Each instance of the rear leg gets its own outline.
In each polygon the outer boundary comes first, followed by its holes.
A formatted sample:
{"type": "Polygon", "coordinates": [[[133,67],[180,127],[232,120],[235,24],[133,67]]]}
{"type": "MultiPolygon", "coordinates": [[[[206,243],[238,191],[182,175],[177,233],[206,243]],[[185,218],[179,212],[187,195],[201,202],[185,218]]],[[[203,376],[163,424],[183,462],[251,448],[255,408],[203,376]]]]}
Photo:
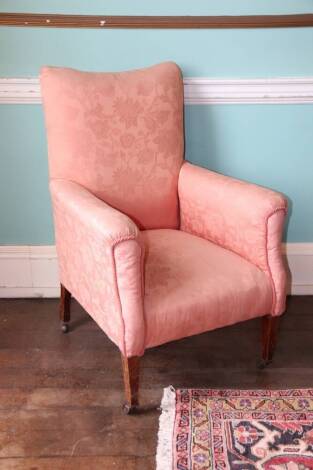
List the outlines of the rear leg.
{"type": "Polygon", "coordinates": [[[71,293],[67,290],[63,284],[60,285],[61,290],[60,301],[59,309],[61,325],[61,329],[63,333],[67,333],[69,330],[70,315],[71,299],[71,293]]]}
{"type": "Polygon", "coordinates": [[[259,368],[265,368],[272,360],[276,344],[278,326],[279,324],[279,317],[270,315],[268,315],[262,318],[262,361],[259,368]]]}

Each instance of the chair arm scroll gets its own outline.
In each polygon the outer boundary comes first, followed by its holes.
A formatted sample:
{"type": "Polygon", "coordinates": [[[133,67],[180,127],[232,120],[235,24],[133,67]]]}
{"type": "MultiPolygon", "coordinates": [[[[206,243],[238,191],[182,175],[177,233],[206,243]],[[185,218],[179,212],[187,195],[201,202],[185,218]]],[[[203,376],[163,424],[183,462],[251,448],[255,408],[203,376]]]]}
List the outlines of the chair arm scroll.
{"type": "Polygon", "coordinates": [[[100,200],[86,189],[74,182],[58,179],[51,179],[50,188],[52,197],[60,280],[120,349],[123,355],[128,357],[142,355],[144,351],[145,328],[143,315],[143,265],[144,247],[141,241],[140,232],[135,223],[127,216],[100,200]]]}
{"type": "Polygon", "coordinates": [[[287,201],[282,194],[262,187],[232,178],[198,167],[189,163],[185,163],[180,172],[178,188],[180,205],[180,226],[181,230],[197,235],[236,253],[257,266],[269,276],[273,291],[273,301],[272,314],[279,314],[283,312],[286,294],[286,271],[284,267],[281,251],[281,242],[285,217],[287,210],[287,201]]]}

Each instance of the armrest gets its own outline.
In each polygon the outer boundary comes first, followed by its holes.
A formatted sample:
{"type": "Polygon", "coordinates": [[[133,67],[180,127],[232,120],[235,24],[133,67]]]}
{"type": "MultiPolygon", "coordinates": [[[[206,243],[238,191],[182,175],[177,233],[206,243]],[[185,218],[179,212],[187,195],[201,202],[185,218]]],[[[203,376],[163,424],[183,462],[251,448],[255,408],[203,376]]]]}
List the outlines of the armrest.
{"type": "Polygon", "coordinates": [[[180,205],[180,229],[204,238],[236,253],[257,266],[269,276],[273,290],[273,315],[282,313],[285,307],[286,287],[286,273],[283,262],[281,250],[281,241],[284,221],[287,210],[287,201],[281,194],[259,186],[225,176],[185,162],[180,172],[178,188],[180,205]]]}
{"type": "Polygon", "coordinates": [[[57,249],[60,275],[60,280],[119,348],[125,356],[143,355],[144,348],[143,285],[143,261],[144,249],[140,237],[140,232],[135,224],[129,217],[101,201],[87,190],[78,184],[67,180],[54,179],[49,183],[52,197],[57,249]]]}

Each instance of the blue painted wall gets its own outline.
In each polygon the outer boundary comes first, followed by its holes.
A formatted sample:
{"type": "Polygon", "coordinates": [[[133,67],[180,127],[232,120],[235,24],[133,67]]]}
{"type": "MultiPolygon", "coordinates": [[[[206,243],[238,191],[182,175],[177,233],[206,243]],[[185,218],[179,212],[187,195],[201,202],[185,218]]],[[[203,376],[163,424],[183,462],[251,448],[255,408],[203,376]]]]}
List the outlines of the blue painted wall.
{"type": "MultiPolygon", "coordinates": [[[[118,70],[144,66],[168,59],[175,60],[182,68],[185,76],[242,77],[313,76],[313,28],[254,30],[80,30],[4,28],[0,29],[0,77],[37,76],[42,64],[64,65],[89,70],[118,70]]],[[[218,171],[281,190],[290,198],[292,209],[286,235],[289,242],[313,242],[313,216],[311,206],[313,198],[313,105],[214,105],[214,106],[186,106],[186,157],[191,161],[218,171]]],[[[0,244],[53,244],[53,234],[49,197],[47,189],[47,156],[41,105],[0,105],[0,244]]],[[[104,2],[75,0],[67,1],[11,1],[1,0],[0,11],[17,11],[110,14],[257,14],[313,12],[313,0],[273,0],[269,2],[254,0],[221,0],[213,2],[183,0],[150,2],[139,0],[131,2],[112,0],[104,2]]]]}

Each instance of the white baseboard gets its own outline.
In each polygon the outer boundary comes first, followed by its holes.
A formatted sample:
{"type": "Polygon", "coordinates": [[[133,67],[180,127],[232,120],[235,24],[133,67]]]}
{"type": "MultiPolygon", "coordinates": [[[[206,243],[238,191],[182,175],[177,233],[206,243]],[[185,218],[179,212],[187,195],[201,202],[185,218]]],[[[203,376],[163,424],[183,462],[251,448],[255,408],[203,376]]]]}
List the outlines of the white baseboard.
{"type": "Polygon", "coordinates": [[[289,292],[293,295],[313,295],[313,243],[288,243],[283,246],[283,253],[285,254],[290,274],[290,283],[289,292]]]}
{"type": "MultiPolygon", "coordinates": [[[[0,246],[0,298],[48,297],[53,298],[59,296],[59,286],[57,260],[56,250],[54,246],[0,246]]],[[[286,255],[287,261],[291,275],[291,279],[289,291],[293,295],[313,295],[313,243],[289,243],[283,246],[283,251],[286,255]]]]}
{"type": "Polygon", "coordinates": [[[0,287],[0,298],[7,298],[5,299],[14,298],[58,298],[60,295],[60,287],[0,287]]]}
{"type": "MultiPolygon", "coordinates": [[[[279,77],[253,78],[245,79],[197,77],[189,77],[184,78],[184,88],[185,104],[257,104],[279,104],[302,103],[313,103],[313,76],[306,77],[279,77]]],[[[12,77],[8,78],[0,78],[0,104],[41,104],[41,97],[39,81],[38,77],[26,78],[19,78],[12,77]]]]}
{"type": "Polygon", "coordinates": [[[59,294],[59,288],[58,271],[56,250],[54,246],[0,246],[0,298],[31,297],[57,297],[59,294]]]}

